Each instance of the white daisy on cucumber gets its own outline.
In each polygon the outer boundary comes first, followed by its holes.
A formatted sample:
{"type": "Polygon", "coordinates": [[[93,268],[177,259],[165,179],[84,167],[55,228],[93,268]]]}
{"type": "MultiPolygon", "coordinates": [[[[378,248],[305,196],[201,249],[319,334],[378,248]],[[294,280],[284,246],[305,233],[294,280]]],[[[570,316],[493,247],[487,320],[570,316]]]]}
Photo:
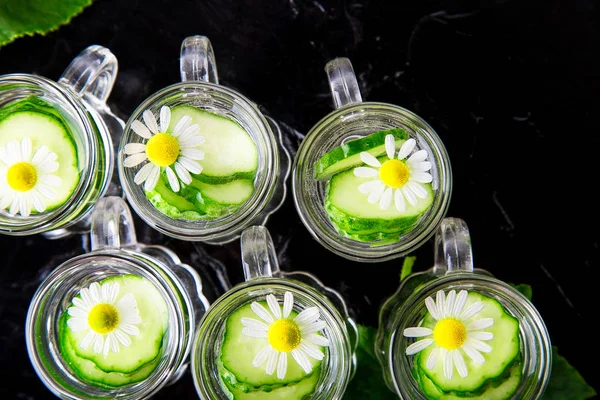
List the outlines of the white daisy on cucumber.
{"type": "Polygon", "coordinates": [[[70,317],[67,321],[67,325],[74,332],[88,332],[79,344],[84,350],[92,346],[93,353],[106,355],[111,351],[118,354],[121,345],[127,347],[131,344],[131,336],[139,335],[138,325],[142,322],[135,297],[130,293],[125,294],[117,301],[120,287],[118,283],[106,283],[101,285],[95,281],[87,288],[83,288],[79,293],[79,297],[74,297],[72,301],[73,305],[66,310],[70,317]]]}
{"type": "Polygon", "coordinates": [[[357,188],[362,194],[368,194],[368,202],[373,203],[379,202],[381,210],[387,210],[393,201],[397,210],[402,213],[406,211],[406,202],[414,206],[418,203],[419,198],[423,199],[427,197],[427,190],[421,185],[432,182],[432,175],[428,172],[432,166],[431,162],[426,161],[428,153],[424,150],[419,150],[412,153],[416,146],[416,140],[411,138],[404,142],[396,155],[395,140],[394,136],[390,134],[385,137],[385,148],[388,159],[382,163],[373,155],[367,152],[360,152],[360,159],[369,166],[362,166],[354,168],[354,175],[363,178],[377,178],[361,184],[357,188]]]}
{"type": "Polygon", "coordinates": [[[0,209],[7,209],[10,214],[14,215],[18,213],[25,217],[29,216],[33,210],[41,213],[46,210],[47,199],[52,200],[57,196],[52,188],[61,185],[61,179],[55,173],[59,167],[57,154],[51,151],[47,146],[43,145],[34,150],[31,141],[28,137],[24,137],[19,142],[15,140],[9,141],[4,146],[0,146],[0,209]]]}
{"type": "Polygon", "coordinates": [[[485,364],[485,358],[481,353],[489,353],[493,349],[485,342],[494,339],[494,334],[483,330],[494,325],[494,318],[477,318],[477,314],[483,310],[484,306],[483,302],[476,302],[465,308],[469,292],[462,290],[457,295],[455,290],[451,290],[446,297],[444,291],[437,291],[435,302],[430,296],[426,299],[425,304],[430,315],[437,321],[433,329],[425,327],[413,327],[405,329],[403,333],[405,337],[414,338],[423,338],[409,345],[406,350],[407,355],[413,355],[433,345],[437,347],[430,354],[426,362],[426,367],[431,370],[441,359],[445,378],[452,379],[455,367],[462,378],[468,377],[468,370],[463,356],[463,352],[476,364],[485,364]],[[470,319],[473,322],[467,323],[470,319]]]}
{"type": "Polygon", "coordinates": [[[154,114],[149,110],[145,110],[142,115],[143,123],[138,120],[133,121],[131,128],[137,135],[148,141],[144,143],[129,143],[124,146],[123,153],[129,156],[122,162],[125,167],[135,167],[147,161],[134,176],[134,182],[140,186],[143,182],[145,191],[151,191],[156,187],[161,171],[165,171],[170,187],[174,192],[178,192],[181,187],[180,180],[184,185],[192,182],[191,174],[201,174],[203,167],[198,161],[204,159],[204,152],[197,147],[206,141],[204,137],[199,134],[200,128],[198,124],[191,124],[191,118],[187,115],[182,117],[175,125],[171,133],[167,132],[171,121],[171,110],[167,105],[161,108],[158,124],[154,114]]]}
{"type": "Polygon", "coordinates": [[[318,307],[311,307],[303,310],[293,319],[289,319],[294,303],[293,294],[285,291],[282,309],[274,295],[270,294],[266,296],[269,311],[256,301],[251,304],[251,310],[261,319],[242,318],[241,322],[243,326],[242,334],[249,337],[268,340],[268,344],[255,356],[252,363],[255,368],[260,368],[266,361],[266,374],[271,375],[277,370],[277,378],[281,380],[285,377],[287,369],[289,355],[308,374],[313,370],[309,357],[318,360],[323,360],[324,354],[320,348],[329,346],[329,340],[318,333],[326,327],[326,322],[320,319],[320,313],[318,307]]]}

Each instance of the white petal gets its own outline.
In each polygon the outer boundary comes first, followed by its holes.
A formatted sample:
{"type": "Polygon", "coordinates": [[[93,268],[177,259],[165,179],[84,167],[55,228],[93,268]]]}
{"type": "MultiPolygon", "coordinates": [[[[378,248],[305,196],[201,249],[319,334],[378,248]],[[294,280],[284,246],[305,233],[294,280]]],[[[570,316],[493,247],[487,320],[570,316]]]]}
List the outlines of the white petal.
{"type": "Polygon", "coordinates": [[[266,372],[267,375],[271,375],[274,373],[276,366],[279,353],[277,351],[274,351],[270,352],[267,359],[266,372]]]}
{"type": "Polygon", "coordinates": [[[467,331],[473,331],[485,329],[494,325],[494,321],[493,318],[484,318],[478,320],[471,323],[467,326],[467,331]]]}
{"type": "Polygon", "coordinates": [[[361,160],[362,161],[366,164],[373,167],[379,167],[382,165],[381,164],[378,159],[371,154],[367,152],[361,152],[359,156],[361,160]]]}
{"type": "Polygon", "coordinates": [[[91,345],[95,338],[97,334],[92,330],[90,330],[83,339],[80,344],[79,347],[83,349],[86,349],[91,345]]]}
{"type": "Polygon", "coordinates": [[[441,290],[436,293],[436,303],[438,311],[440,318],[446,318],[447,316],[445,313],[445,293],[441,290]]]}
{"type": "Polygon", "coordinates": [[[141,153],[145,152],[146,148],[146,144],[142,143],[129,143],[124,146],[123,153],[129,155],[134,154],[141,153]]]}
{"type": "MultiPolygon", "coordinates": [[[[138,336],[140,332],[138,328],[134,325],[130,324],[123,324],[119,326],[119,329],[128,335],[133,336],[138,336]]],[[[140,317],[140,321],[141,323],[141,319],[140,317]]]]}
{"type": "Polygon", "coordinates": [[[426,172],[415,172],[411,174],[410,179],[411,181],[421,183],[428,183],[432,182],[433,178],[432,175],[426,172]]]}
{"type": "Polygon", "coordinates": [[[20,212],[21,199],[21,195],[19,194],[15,194],[11,204],[10,206],[9,213],[13,215],[15,215],[20,212]]]}
{"type": "Polygon", "coordinates": [[[380,183],[380,186],[370,193],[367,199],[369,203],[374,204],[379,201],[384,192],[386,188],[386,186],[382,183],[380,183]]]}
{"type": "Polygon", "coordinates": [[[70,318],[67,322],[67,324],[72,331],[75,332],[81,332],[89,329],[89,325],[87,321],[87,318],[80,318],[76,317],[74,318],[70,318]]]}
{"type": "Polygon", "coordinates": [[[478,302],[471,305],[465,310],[462,313],[459,318],[459,319],[464,320],[462,321],[467,320],[475,315],[481,311],[484,307],[483,303],[482,302],[478,302]]]}
{"type": "Polygon", "coordinates": [[[195,161],[188,158],[184,156],[182,156],[178,158],[178,162],[185,168],[190,172],[195,174],[199,174],[201,173],[203,169],[201,165],[195,161]]]}
{"type": "Polygon", "coordinates": [[[277,375],[278,379],[282,380],[285,376],[287,371],[287,362],[288,354],[286,353],[280,353],[278,358],[277,367],[277,375]]]}
{"type": "Polygon", "coordinates": [[[6,151],[4,147],[2,146],[0,146],[0,162],[7,164],[6,155],[6,151]]]}
{"type": "Polygon", "coordinates": [[[309,323],[315,322],[318,318],[319,320],[320,315],[318,307],[309,307],[298,314],[294,320],[298,325],[305,325],[309,323]]]}
{"type": "Polygon", "coordinates": [[[452,352],[446,352],[448,353],[444,354],[443,361],[443,365],[444,375],[448,380],[452,379],[454,367],[454,362],[452,354],[452,352]]]}
{"type": "Polygon", "coordinates": [[[6,153],[9,158],[11,159],[9,161],[12,165],[13,161],[23,161],[21,155],[19,143],[16,141],[12,140],[6,143],[6,153]]]}
{"type": "Polygon", "coordinates": [[[252,311],[260,318],[262,319],[269,324],[274,322],[274,320],[270,313],[260,304],[256,302],[252,302],[251,307],[252,311]]]}
{"type": "Polygon", "coordinates": [[[110,294],[112,290],[113,285],[111,283],[107,283],[100,286],[100,301],[103,303],[108,303],[110,300],[110,294]]]}
{"type": "Polygon", "coordinates": [[[312,344],[305,341],[301,341],[300,346],[297,348],[302,351],[307,355],[312,358],[317,360],[321,360],[325,357],[323,352],[319,350],[319,348],[312,344]]]}
{"type": "Polygon", "coordinates": [[[94,282],[88,287],[90,297],[92,304],[96,304],[101,302],[101,298],[100,295],[101,291],[101,287],[99,283],[98,282],[94,282]]]}
{"type": "Polygon", "coordinates": [[[412,181],[407,182],[407,187],[418,197],[422,199],[426,198],[428,194],[427,190],[421,185],[419,183],[412,181]]]}
{"type": "Polygon", "coordinates": [[[148,177],[151,171],[155,168],[160,168],[151,163],[146,163],[145,165],[141,167],[134,177],[134,182],[139,185],[140,184],[144,182],[148,177]]]}
{"type": "Polygon", "coordinates": [[[24,161],[30,161],[32,149],[32,145],[31,140],[27,137],[25,137],[21,139],[21,154],[24,161]]]}
{"type": "Polygon", "coordinates": [[[134,167],[138,165],[147,159],[147,156],[145,152],[144,153],[140,153],[132,155],[128,157],[123,161],[123,165],[126,167],[134,167]]]}
{"type": "Polygon", "coordinates": [[[155,188],[159,178],[160,174],[160,167],[156,166],[154,166],[154,167],[150,172],[147,177],[144,184],[144,190],[147,191],[151,191],[155,188]]]}
{"type": "Polygon", "coordinates": [[[182,182],[186,184],[190,184],[192,182],[192,178],[188,170],[183,167],[179,162],[175,162],[174,166],[176,174],[182,182]]]}
{"type": "Polygon", "coordinates": [[[406,349],[406,355],[412,355],[417,353],[428,347],[433,343],[433,339],[423,339],[413,343],[409,346],[406,349]]]}
{"type": "Polygon", "coordinates": [[[313,333],[309,333],[303,337],[303,341],[304,340],[317,346],[328,347],[329,345],[329,341],[326,337],[313,333]]]}
{"type": "Polygon", "coordinates": [[[146,139],[150,139],[152,135],[152,134],[144,124],[138,120],[136,120],[132,123],[131,127],[136,134],[141,137],[146,139]]]}
{"type": "Polygon", "coordinates": [[[172,135],[176,137],[180,136],[189,125],[190,124],[192,119],[187,115],[185,115],[177,122],[173,130],[172,135]]]}
{"type": "Polygon", "coordinates": [[[326,325],[325,321],[319,320],[317,321],[309,324],[303,325],[300,327],[302,334],[306,334],[320,331],[326,327],[326,325]]]}
{"type": "Polygon", "coordinates": [[[9,192],[5,194],[0,201],[0,209],[6,209],[11,203],[14,197],[14,193],[10,192],[9,192]]]}
{"type": "Polygon", "coordinates": [[[270,353],[276,351],[269,345],[267,345],[257,353],[252,362],[252,365],[256,368],[260,367],[266,361],[269,356],[270,353]]]}
{"type": "Polygon", "coordinates": [[[397,157],[400,161],[401,160],[405,159],[412,151],[414,148],[416,144],[416,140],[412,138],[410,138],[404,142],[399,151],[397,157]]]}
{"type": "Polygon", "coordinates": [[[114,353],[118,353],[120,350],[118,335],[122,332],[116,331],[115,331],[110,334],[109,335],[111,342],[111,349],[114,353]]]}
{"type": "Polygon", "coordinates": [[[109,334],[106,335],[103,346],[102,351],[103,356],[105,357],[107,356],[112,343],[113,337],[113,335],[109,333],[109,334]]]}
{"type": "Polygon", "coordinates": [[[92,348],[94,353],[99,354],[102,352],[104,343],[104,338],[102,335],[96,334],[93,339],[92,348]]]}
{"type": "Polygon", "coordinates": [[[44,174],[40,179],[41,182],[48,185],[56,187],[61,185],[62,181],[63,180],[59,177],[55,175],[49,174],[44,174]]]}
{"type": "Polygon", "coordinates": [[[113,331],[115,337],[123,346],[128,347],[131,345],[131,340],[127,334],[123,331],[119,329],[115,329],[117,330],[113,331]]]}
{"type": "Polygon", "coordinates": [[[294,302],[292,293],[286,291],[284,295],[283,312],[283,318],[288,318],[292,310],[293,306],[293,302],[294,302]]]}
{"type": "Polygon", "coordinates": [[[379,174],[378,170],[368,167],[356,167],[358,168],[354,168],[353,172],[356,177],[365,178],[374,177],[378,175],[379,174]]]}
{"type": "Polygon", "coordinates": [[[428,297],[425,301],[426,308],[427,308],[429,312],[435,320],[439,320],[443,318],[440,314],[436,305],[434,301],[431,297],[428,297]]]}
{"type": "Polygon", "coordinates": [[[57,171],[59,167],[59,163],[55,161],[46,161],[42,163],[38,165],[37,164],[37,169],[42,172],[49,174],[57,171]]]}
{"type": "Polygon", "coordinates": [[[379,179],[376,180],[374,180],[360,184],[358,187],[359,192],[364,193],[362,194],[367,194],[377,190],[384,185],[383,184],[379,179]]]}
{"type": "Polygon", "coordinates": [[[275,319],[276,320],[280,319],[282,318],[281,309],[274,295],[270,294],[266,296],[267,303],[271,312],[275,319]]]}
{"type": "Polygon", "coordinates": [[[180,190],[180,186],[179,181],[177,177],[173,171],[168,165],[165,169],[168,181],[171,188],[173,192],[177,192],[180,190]]]}
{"type": "Polygon", "coordinates": [[[488,353],[492,351],[492,347],[487,344],[471,337],[472,338],[467,338],[464,345],[468,346],[485,353],[488,353]]]}
{"type": "Polygon", "coordinates": [[[452,352],[453,358],[454,363],[458,372],[460,376],[464,378],[468,376],[468,370],[464,359],[461,353],[457,350],[456,350],[452,352]]]}
{"type": "Polygon", "coordinates": [[[430,170],[432,166],[432,163],[427,161],[423,161],[425,162],[421,162],[411,163],[409,166],[410,170],[414,172],[424,172],[430,170]]]}
{"type": "Polygon", "coordinates": [[[472,359],[473,362],[479,365],[481,365],[485,363],[485,359],[481,353],[474,348],[465,343],[462,347],[462,349],[468,357],[472,359]]]}
{"type": "Polygon", "coordinates": [[[415,195],[408,187],[405,186],[400,189],[401,190],[402,190],[404,196],[408,202],[409,203],[414,206],[415,205],[416,205],[418,201],[415,195]]]}
{"type": "Polygon", "coordinates": [[[421,337],[428,336],[432,335],[433,331],[431,329],[423,327],[412,327],[410,328],[406,328],[402,334],[406,337],[421,337]]]}
{"type": "Polygon", "coordinates": [[[454,317],[453,313],[454,305],[456,297],[456,291],[454,290],[450,290],[446,298],[444,315],[448,317],[454,317]]]}
{"type": "Polygon", "coordinates": [[[182,149],[181,150],[181,154],[188,158],[192,159],[193,160],[203,160],[205,156],[205,152],[201,150],[196,148],[184,148],[182,149]]]}
{"type": "Polygon", "coordinates": [[[154,134],[160,133],[159,132],[159,131],[155,116],[154,115],[150,110],[145,110],[142,115],[142,117],[147,128],[154,134]]]}
{"type": "Polygon", "coordinates": [[[91,297],[88,288],[82,288],[80,292],[80,296],[83,302],[91,308],[92,307],[96,304],[91,297]]]}
{"type": "Polygon", "coordinates": [[[395,154],[395,139],[393,135],[392,134],[388,134],[385,138],[385,145],[386,153],[389,159],[393,159],[395,154]]]}
{"type": "Polygon", "coordinates": [[[53,199],[57,196],[54,190],[42,184],[36,186],[36,190],[45,197],[49,199],[53,199]]]}
{"type": "Polygon", "coordinates": [[[25,217],[29,216],[31,212],[31,203],[30,196],[26,193],[25,193],[21,195],[20,200],[19,210],[21,215],[25,217]]]}
{"type": "Polygon", "coordinates": [[[461,314],[463,310],[467,300],[468,296],[468,292],[465,290],[461,290],[458,294],[456,300],[453,311],[452,312],[452,316],[458,318],[461,314]]]}
{"type": "Polygon", "coordinates": [[[180,139],[179,143],[182,148],[184,148],[195,147],[204,143],[205,142],[205,138],[203,136],[197,135],[195,136],[189,137],[191,138],[180,139]]]}
{"type": "Polygon", "coordinates": [[[80,298],[79,297],[75,297],[72,299],[72,303],[76,306],[75,307],[87,313],[88,312],[89,312],[92,306],[93,305],[89,305],[80,298]]]}
{"type": "Polygon", "coordinates": [[[482,331],[477,331],[473,332],[469,332],[467,333],[467,337],[468,337],[479,340],[488,341],[493,339],[494,338],[494,334],[490,332],[482,331]]]}
{"type": "Polygon", "coordinates": [[[160,132],[166,132],[169,126],[171,118],[171,111],[169,107],[167,106],[162,106],[160,112],[160,132]]]}
{"type": "Polygon", "coordinates": [[[179,137],[180,141],[186,141],[192,138],[197,136],[202,138],[202,142],[200,144],[204,143],[205,139],[203,135],[199,135],[200,129],[198,124],[195,124],[188,127],[183,131],[179,137]]]}
{"type": "Polygon", "coordinates": [[[241,319],[241,321],[242,325],[248,328],[260,331],[268,332],[268,326],[264,323],[255,319],[245,317],[241,319]]]}
{"type": "Polygon", "coordinates": [[[122,312],[128,312],[128,311],[137,307],[137,303],[133,294],[129,293],[127,293],[115,304],[116,308],[122,312]]]}
{"type": "Polygon", "coordinates": [[[312,366],[306,355],[298,349],[294,349],[291,353],[294,359],[307,374],[311,372],[312,370],[312,366]]]}
{"type": "Polygon", "coordinates": [[[254,338],[265,339],[267,338],[267,331],[261,331],[249,328],[243,328],[241,333],[245,336],[254,338]]]}
{"type": "Polygon", "coordinates": [[[405,212],[406,208],[406,204],[403,193],[402,193],[401,189],[396,189],[394,193],[394,198],[395,206],[398,211],[402,213],[405,212]]]}
{"type": "Polygon", "coordinates": [[[439,359],[440,353],[439,348],[434,348],[431,352],[426,362],[426,368],[430,370],[434,368],[437,363],[439,359]]]}
{"type": "Polygon", "coordinates": [[[387,210],[391,204],[393,195],[393,189],[388,187],[384,192],[380,200],[380,209],[385,210],[387,210]]]}
{"type": "Polygon", "coordinates": [[[406,162],[411,164],[420,162],[425,161],[428,155],[426,150],[419,150],[411,155],[406,162]]]}
{"type": "Polygon", "coordinates": [[[37,212],[43,212],[46,210],[46,206],[44,202],[36,192],[32,190],[30,193],[30,198],[34,208],[37,212]]]}

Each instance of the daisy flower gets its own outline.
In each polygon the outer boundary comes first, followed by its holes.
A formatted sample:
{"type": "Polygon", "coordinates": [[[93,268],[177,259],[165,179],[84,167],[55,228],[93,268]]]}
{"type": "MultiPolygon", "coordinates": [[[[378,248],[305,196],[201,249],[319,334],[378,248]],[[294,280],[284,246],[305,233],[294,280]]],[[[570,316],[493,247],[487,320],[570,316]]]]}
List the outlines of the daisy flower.
{"type": "Polygon", "coordinates": [[[397,210],[403,213],[406,209],[406,201],[414,206],[418,203],[418,198],[427,198],[427,191],[421,184],[432,182],[432,175],[426,171],[430,170],[432,166],[431,162],[426,161],[427,155],[426,150],[419,150],[410,155],[416,145],[415,139],[408,139],[403,144],[395,158],[395,137],[390,134],[385,137],[385,149],[389,159],[382,163],[378,159],[368,152],[360,152],[360,158],[368,167],[362,166],[354,169],[354,175],[363,178],[378,178],[358,185],[358,190],[364,194],[368,194],[368,201],[373,204],[379,202],[381,210],[387,210],[393,201],[397,210]]]}
{"type": "Polygon", "coordinates": [[[289,318],[294,302],[292,293],[285,291],[282,309],[274,295],[270,294],[266,296],[269,311],[256,301],[251,304],[251,308],[259,319],[247,318],[242,318],[241,322],[244,327],[241,334],[250,337],[260,339],[267,339],[268,344],[260,351],[256,355],[253,360],[253,365],[256,369],[266,363],[266,375],[272,375],[276,370],[278,379],[284,379],[286,374],[289,354],[307,374],[313,370],[309,357],[320,361],[325,357],[320,347],[326,347],[330,344],[327,338],[316,333],[325,328],[326,322],[320,319],[319,309],[315,307],[308,308],[299,313],[293,320],[289,318]]]}
{"type": "Polygon", "coordinates": [[[18,213],[25,217],[29,216],[33,210],[41,213],[46,210],[46,201],[54,199],[56,195],[52,188],[61,185],[61,180],[55,173],[59,169],[58,156],[45,145],[41,146],[33,153],[32,142],[28,137],[23,137],[20,142],[15,140],[6,142],[5,146],[0,146],[0,209],[7,209],[10,214],[14,215],[18,213]]]}
{"type": "Polygon", "coordinates": [[[489,353],[493,349],[485,342],[493,339],[493,333],[482,331],[494,325],[494,318],[476,318],[477,314],[485,307],[482,302],[475,302],[465,309],[468,293],[464,289],[457,294],[452,289],[447,295],[442,291],[438,291],[436,295],[436,302],[429,296],[425,302],[427,309],[433,318],[437,321],[433,329],[425,327],[413,327],[405,329],[403,333],[405,337],[422,338],[406,348],[406,355],[413,355],[432,345],[436,346],[426,361],[426,367],[431,370],[441,358],[443,365],[444,375],[447,379],[451,379],[455,368],[463,379],[468,376],[468,370],[463,356],[463,352],[475,363],[480,365],[485,363],[485,359],[481,353],[489,353]]]}
{"type": "Polygon", "coordinates": [[[155,188],[159,178],[161,170],[165,171],[171,189],[176,193],[181,189],[180,181],[185,184],[192,183],[191,173],[200,174],[203,168],[197,161],[204,159],[204,152],[196,147],[205,142],[204,137],[199,134],[200,129],[198,124],[191,124],[191,116],[183,116],[175,125],[171,133],[167,132],[171,119],[171,111],[169,107],[163,106],[160,111],[159,124],[154,114],[149,110],[144,111],[142,115],[144,123],[138,120],[133,121],[131,127],[137,135],[148,141],[144,143],[129,143],[124,146],[123,153],[129,156],[122,162],[125,167],[135,167],[147,161],[139,170],[134,177],[134,182],[139,185],[144,184],[144,190],[151,191],[155,188]]]}
{"type": "Polygon", "coordinates": [[[119,283],[106,283],[102,285],[94,281],[88,288],[81,289],[78,297],[74,297],[72,301],[73,305],[68,310],[69,317],[67,324],[73,332],[87,332],[79,345],[82,349],[86,349],[91,345],[94,353],[98,354],[102,353],[106,357],[109,351],[116,353],[120,352],[120,345],[127,347],[131,344],[131,336],[136,336],[140,333],[137,325],[142,322],[134,296],[130,293],[123,295],[117,303],[116,299],[119,295],[119,283]]]}

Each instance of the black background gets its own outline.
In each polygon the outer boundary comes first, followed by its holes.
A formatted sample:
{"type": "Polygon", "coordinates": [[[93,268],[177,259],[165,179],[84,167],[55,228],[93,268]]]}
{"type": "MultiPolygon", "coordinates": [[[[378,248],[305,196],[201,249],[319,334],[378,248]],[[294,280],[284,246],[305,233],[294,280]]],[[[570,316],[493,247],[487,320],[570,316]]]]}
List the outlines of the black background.
{"type": "MultiPolygon", "coordinates": [[[[109,47],[119,60],[119,75],[107,104],[124,120],[150,94],[179,80],[179,51],[183,38],[197,34],[208,36],[214,47],[221,84],[235,88],[264,107],[268,114],[302,134],[333,109],[323,66],[335,56],[351,58],[365,100],[388,102],[413,110],[432,125],[446,145],[452,163],[454,188],[448,216],[464,218],[471,231],[475,264],[509,283],[527,283],[533,286],[533,301],[547,323],[553,344],[598,392],[598,337],[596,328],[598,316],[599,219],[597,192],[599,173],[597,149],[600,144],[598,122],[600,83],[598,5],[593,1],[368,1],[249,0],[161,1],[97,0],[69,24],[45,36],[23,37],[0,49],[0,74],[24,71],[57,80],[70,61],[86,47],[94,43],[109,47]]],[[[24,325],[28,304],[38,284],[52,268],[83,250],[86,238],[72,237],[52,242],[39,236],[21,238],[0,236],[0,392],[2,399],[53,399],[33,371],[25,350],[24,325]]],[[[333,255],[315,241],[299,220],[289,191],[284,205],[267,224],[276,244],[283,270],[310,270],[345,297],[357,322],[376,327],[379,304],[397,288],[402,260],[373,264],[354,263],[333,255]]],[[[137,220],[139,241],[165,244],[176,250],[184,261],[203,271],[211,299],[224,291],[215,271],[225,269],[231,284],[242,281],[238,240],[224,247],[185,242],[163,236],[137,220]]],[[[191,376],[188,372],[177,384],[163,389],[155,398],[196,398],[191,376]]],[[[417,271],[430,267],[434,256],[430,241],[415,251],[417,271]]],[[[302,135],[289,135],[290,150],[294,153],[302,135]]]]}

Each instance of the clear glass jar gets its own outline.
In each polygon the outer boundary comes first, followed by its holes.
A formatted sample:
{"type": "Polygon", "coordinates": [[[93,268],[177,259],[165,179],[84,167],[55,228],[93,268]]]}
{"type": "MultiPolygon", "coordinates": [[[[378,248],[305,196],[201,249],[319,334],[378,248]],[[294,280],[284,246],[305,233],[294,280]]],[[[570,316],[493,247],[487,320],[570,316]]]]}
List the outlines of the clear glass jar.
{"type": "MultiPolygon", "coordinates": [[[[358,338],[357,328],[354,322],[348,315],[344,300],[337,292],[324,286],[317,278],[305,272],[284,272],[279,269],[273,244],[267,229],[262,226],[253,226],[244,230],[241,236],[242,265],[246,281],[234,287],[214,302],[200,322],[192,351],[192,373],[197,392],[201,399],[228,399],[218,366],[227,318],[241,307],[255,301],[264,301],[267,295],[273,295],[278,299],[283,298],[286,291],[293,294],[293,310],[300,312],[310,307],[318,307],[321,319],[327,324],[322,334],[330,341],[322,366],[320,378],[311,396],[313,400],[330,399],[341,399],[349,382],[355,371],[356,363],[355,350],[358,338]]],[[[290,356],[288,362],[294,362],[290,356]]]]}
{"type": "MultiPolygon", "coordinates": [[[[427,311],[425,300],[429,297],[436,299],[436,294],[440,291],[448,292],[453,290],[457,293],[462,290],[478,293],[493,299],[500,303],[506,312],[516,319],[520,325],[518,331],[520,347],[521,378],[510,398],[524,400],[534,400],[542,397],[551,373],[552,352],[549,334],[541,316],[531,302],[521,293],[509,285],[495,278],[487,270],[473,268],[473,263],[470,236],[466,223],[461,219],[448,217],[443,220],[435,236],[435,263],[432,268],[423,272],[414,273],[404,280],[397,292],[386,301],[380,311],[379,326],[376,338],[375,350],[383,369],[386,382],[390,389],[403,399],[428,399],[415,377],[414,366],[414,355],[406,355],[407,348],[414,340],[403,335],[404,329],[420,326],[427,311]]],[[[479,398],[486,398],[484,393],[479,398]]]]}
{"type": "Polygon", "coordinates": [[[176,382],[186,370],[189,363],[189,355],[197,324],[209,305],[203,294],[200,276],[192,267],[181,262],[177,255],[163,246],[137,243],[131,214],[124,200],[120,197],[106,196],[98,202],[92,214],[91,252],[72,258],[54,269],[40,285],[32,298],[26,319],[26,340],[29,357],[38,376],[50,391],[61,399],[147,399],[166,385],[176,382]],[[168,313],[168,324],[158,361],[153,371],[141,381],[116,387],[94,384],[80,378],[60,351],[59,338],[59,318],[69,307],[74,296],[93,282],[98,282],[108,277],[132,274],[147,280],[156,288],[167,305],[168,313]]]}
{"type": "Polygon", "coordinates": [[[351,63],[347,58],[336,58],[328,63],[325,69],[327,73],[336,109],[316,123],[303,139],[295,156],[292,169],[292,183],[295,206],[306,228],[319,243],[334,253],[348,259],[363,262],[378,262],[388,260],[406,255],[426,242],[432,235],[447,211],[451,195],[452,177],[449,158],[446,149],[434,129],[425,121],[414,113],[397,105],[375,102],[363,102],[351,63]],[[324,207],[326,183],[315,179],[315,164],[326,153],[339,146],[381,130],[388,130],[393,128],[402,128],[408,133],[408,137],[416,140],[416,148],[426,151],[432,166],[430,173],[433,179],[431,183],[434,193],[433,203],[409,230],[392,241],[358,241],[340,234],[331,222],[324,207]]]}
{"type": "MultiPolygon", "coordinates": [[[[62,237],[74,233],[89,232],[90,213],[97,200],[109,192],[114,162],[114,151],[113,140],[121,134],[124,122],[114,115],[106,104],[116,78],[118,66],[116,57],[106,48],[95,45],[87,48],[74,59],[57,82],[41,76],[26,74],[9,74],[0,76],[0,110],[31,98],[39,99],[58,113],[70,130],[77,157],[77,164],[79,179],[70,197],[63,203],[54,209],[35,213],[25,216],[9,213],[7,209],[0,209],[0,233],[8,235],[21,236],[42,233],[49,239],[62,237]]],[[[110,192],[118,192],[119,183],[110,192]]],[[[0,135],[0,146],[5,144],[0,135]]]]}
{"type": "Polygon", "coordinates": [[[203,36],[190,36],[183,41],[181,49],[180,68],[182,82],[171,85],[157,92],[144,101],[132,114],[127,123],[119,146],[118,165],[120,178],[128,200],[134,210],[144,221],[157,230],[169,236],[185,240],[200,241],[212,244],[222,244],[239,238],[241,231],[248,226],[265,224],[270,215],[276,211],[282,204],[286,194],[285,183],[289,174],[290,156],[282,143],[281,130],[275,121],[261,112],[256,104],[238,92],[218,84],[218,78],[214,54],[209,39],[203,36]],[[258,167],[254,182],[254,189],[250,197],[232,213],[212,219],[195,219],[173,218],[159,211],[147,198],[143,187],[134,182],[134,177],[140,168],[128,168],[124,166],[124,147],[129,143],[142,143],[144,139],[135,134],[132,128],[134,121],[142,120],[143,111],[149,110],[158,116],[162,106],[172,107],[185,105],[230,119],[243,128],[250,136],[257,148],[258,158],[258,167]]]}

